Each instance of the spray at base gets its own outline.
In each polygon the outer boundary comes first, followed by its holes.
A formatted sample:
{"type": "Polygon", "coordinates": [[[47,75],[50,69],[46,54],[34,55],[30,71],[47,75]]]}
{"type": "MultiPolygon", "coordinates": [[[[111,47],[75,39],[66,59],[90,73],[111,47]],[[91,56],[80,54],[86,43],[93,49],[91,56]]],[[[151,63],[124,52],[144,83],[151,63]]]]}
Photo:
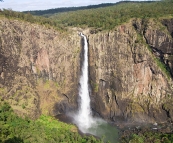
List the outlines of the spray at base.
{"type": "Polygon", "coordinates": [[[75,122],[78,126],[81,131],[85,133],[86,133],[87,129],[91,127],[94,122],[91,114],[90,101],[89,91],[88,80],[88,45],[86,36],[81,33],[78,34],[83,38],[84,42],[83,62],[82,63],[81,75],[79,83],[80,83],[79,92],[79,110],[77,114],[75,116],[75,122]]]}
{"type": "Polygon", "coordinates": [[[109,124],[105,121],[99,118],[93,118],[92,116],[92,112],[90,106],[89,86],[88,79],[88,45],[86,36],[81,33],[78,34],[83,38],[84,42],[84,47],[82,67],[80,81],[79,80],[80,85],[79,90],[79,109],[77,113],[75,114],[69,114],[69,116],[73,117],[74,121],[74,123],[78,126],[79,130],[83,132],[84,133],[89,133],[102,138],[104,135],[106,140],[110,140],[112,143],[117,140],[118,132],[116,128],[109,124]]]}

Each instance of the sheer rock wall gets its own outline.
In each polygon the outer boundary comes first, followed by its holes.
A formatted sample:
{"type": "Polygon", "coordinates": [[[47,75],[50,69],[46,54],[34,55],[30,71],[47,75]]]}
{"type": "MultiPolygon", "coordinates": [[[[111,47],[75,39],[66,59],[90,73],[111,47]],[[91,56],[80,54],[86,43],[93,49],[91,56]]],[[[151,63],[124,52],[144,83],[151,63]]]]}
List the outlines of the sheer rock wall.
{"type": "MultiPolygon", "coordinates": [[[[89,29],[82,31],[88,37],[89,49],[89,80],[91,88],[90,95],[93,114],[98,115],[107,120],[116,122],[121,120],[135,122],[163,122],[169,120],[173,120],[172,80],[173,72],[173,41],[172,37],[173,29],[173,20],[169,20],[155,21],[151,19],[147,21],[138,19],[132,19],[131,21],[116,27],[111,31],[104,31],[96,32],[89,29]]],[[[0,21],[0,90],[1,100],[7,100],[16,112],[21,115],[26,115],[36,119],[41,113],[46,114],[55,115],[63,113],[67,111],[77,109],[78,93],[78,85],[82,56],[82,41],[77,32],[78,28],[74,28],[68,33],[61,33],[45,27],[15,20],[9,20],[1,18],[0,21]]]]}
{"type": "Polygon", "coordinates": [[[54,115],[64,113],[67,109],[72,108],[76,108],[78,80],[79,70],[79,59],[81,39],[76,32],[70,35],[66,34],[62,34],[58,32],[53,29],[49,29],[45,27],[16,20],[1,19],[0,22],[0,94],[3,100],[7,100],[11,105],[15,111],[22,115],[26,115],[31,117],[36,118],[42,113],[54,115]]]}
{"type": "MultiPolygon", "coordinates": [[[[156,122],[154,121],[162,122],[173,118],[171,106],[172,94],[172,82],[171,78],[172,74],[172,65],[173,63],[171,58],[173,53],[173,40],[171,36],[172,30],[168,25],[168,29],[160,23],[157,23],[152,20],[144,21],[137,19],[133,19],[128,23],[117,27],[114,31],[91,34],[88,37],[90,53],[90,82],[92,89],[92,108],[95,114],[98,114],[104,118],[115,121],[120,120],[140,122],[156,122]],[[163,65],[170,71],[170,75],[163,71],[163,65]],[[158,60],[162,61],[163,63],[158,62],[158,60]]],[[[169,25],[173,25],[173,21],[169,20],[169,25]]]]}

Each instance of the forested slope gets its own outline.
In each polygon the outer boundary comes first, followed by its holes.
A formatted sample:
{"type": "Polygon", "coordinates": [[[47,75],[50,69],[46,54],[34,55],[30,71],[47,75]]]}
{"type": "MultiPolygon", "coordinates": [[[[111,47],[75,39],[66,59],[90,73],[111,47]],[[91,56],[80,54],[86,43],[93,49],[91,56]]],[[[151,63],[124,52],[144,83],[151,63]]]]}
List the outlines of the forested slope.
{"type": "Polygon", "coordinates": [[[169,18],[173,17],[173,1],[160,1],[158,2],[121,2],[117,4],[113,5],[114,4],[103,4],[103,5],[74,8],[65,8],[53,9],[42,11],[30,11],[22,13],[4,9],[0,11],[0,15],[9,18],[15,18],[19,19],[33,23],[37,23],[42,25],[46,25],[48,27],[52,26],[56,28],[57,30],[66,31],[65,27],[72,26],[85,28],[83,27],[90,27],[95,28],[101,30],[110,30],[115,28],[115,26],[120,25],[123,23],[127,22],[132,18],[136,18],[147,19],[152,18],[154,19],[169,18]],[[36,15],[38,16],[33,16],[36,15]]]}
{"type": "Polygon", "coordinates": [[[105,4],[93,5],[86,6],[74,7],[65,7],[52,9],[44,10],[29,11],[24,11],[24,13],[30,13],[34,15],[43,16],[47,16],[57,13],[68,12],[80,10],[93,9],[103,7],[112,6],[110,5],[114,5],[116,4],[106,3],[105,4]]]}
{"type": "Polygon", "coordinates": [[[173,15],[173,2],[171,1],[166,1],[164,2],[150,2],[143,3],[133,2],[125,3],[121,3],[117,5],[101,8],[86,10],[82,10],[73,12],[59,13],[51,16],[51,18],[55,20],[55,18],[58,22],[67,26],[88,27],[92,27],[104,29],[112,29],[116,26],[126,22],[130,19],[133,18],[143,18],[141,19],[153,18],[158,19],[162,17],[172,17],[173,15]]]}
{"type": "Polygon", "coordinates": [[[16,20],[24,21],[26,22],[33,23],[37,24],[42,25],[48,28],[53,28],[59,31],[59,32],[62,31],[60,32],[64,31],[63,32],[67,30],[65,28],[61,23],[57,22],[57,20],[52,19],[41,16],[35,16],[29,13],[16,12],[16,11],[4,9],[2,11],[0,8],[0,19],[4,18],[4,17],[9,19],[16,20]]]}

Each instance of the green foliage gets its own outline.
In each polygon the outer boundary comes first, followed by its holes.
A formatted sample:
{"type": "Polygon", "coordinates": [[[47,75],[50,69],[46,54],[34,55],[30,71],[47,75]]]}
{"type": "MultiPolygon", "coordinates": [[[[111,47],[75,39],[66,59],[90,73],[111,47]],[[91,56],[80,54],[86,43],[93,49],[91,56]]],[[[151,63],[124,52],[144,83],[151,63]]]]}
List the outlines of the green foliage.
{"type": "Polygon", "coordinates": [[[29,143],[33,142],[42,143],[49,143],[47,142],[54,143],[62,143],[60,142],[67,143],[71,143],[73,142],[78,143],[76,142],[83,143],[89,142],[96,143],[101,143],[102,141],[97,139],[93,137],[83,136],[82,138],[77,132],[77,130],[75,126],[70,124],[66,124],[57,120],[52,117],[42,115],[40,118],[34,121],[27,118],[24,119],[16,115],[8,104],[3,102],[0,102],[0,142],[5,143],[9,142],[12,143],[29,143]]]}
{"type": "Polygon", "coordinates": [[[25,109],[27,107],[23,104],[22,103],[22,108],[25,109]]]}
{"type": "Polygon", "coordinates": [[[165,64],[158,59],[159,58],[154,57],[154,59],[157,64],[160,68],[166,75],[169,80],[171,77],[170,71],[168,70],[165,64]]]}
{"type": "Polygon", "coordinates": [[[34,15],[43,15],[47,16],[57,13],[67,12],[80,10],[89,9],[93,9],[102,7],[106,7],[108,6],[115,5],[111,3],[102,3],[104,4],[94,5],[85,6],[75,7],[67,7],[59,8],[44,10],[29,11],[24,11],[24,13],[28,13],[29,12],[34,15]]]}
{"type": "Polygon", "coordinates": [[[96,83],[92,81],[91,80],[91,84],[93,88],[94,92],[98,92],[99,88],[99,85],[96,83]]]}
{"type": "MultiPolygon", "coordinates": [[[[164,72],[168,79],[171,79],[171,73],[167,66],[159,59],[153,55],[153,58],[155,62],[157,65],[161,70],[162,71],[164,72]]],[[[150,46],[148,45],[146,45],[149,51],[152,53],[152,50],[150,46]]]]}
{"type": "Polygon", "coordinates": [[[156,132],[152,131],[154,132],[148,131],[143,132],[145,133],[136,134],[132,134],[127,137],[122,137],[120,141],[122,143],[172,143],[173,141],[173,134],[171,133],[164,133],[164,134],[156,132]]]}
{"type": "MultiPolygon", "coordinates": [[[[164,72],[168,79],[171,79],[171,73],[167,66],[159,59],[153,55],[153,58],[155,62],[157,65],[161,70],[162,71],[164,72]]],[[[152,53],[152,50],[150,46],[148,45],[146,45],[148,50],[152,53]]],[[[146,44],[145,42],[144,44],[146,44]]]]}
{"type": "Polygon", "coordinates": [[[74,11],[75,12],[70,12],[58,13],[51,16],[49,16],[53,19],[57,19],[58,22],[66,26],[87,27],[85,26],[99,28],[103,30],[103,29],[110,30],[114,28],[116,26],[129,21],[132,18],[140,18],[142,19],[153,18],[157,19],[161,17],[169,16],[173,16],[173,3],[171,2],[164,2],[158,1],[160,2],[123,2],[115,5],[102,8],[91,9],[74,11]]]}
{"type": "Polygon", "coordinates": [[[132,137],[132,139],[130,139],[129,143],[144,143],[144,140],[142,136],[139,136],[135,134],[133,134],[132,137]]]}
{"type": "Polygon", "coordinates": [[[173,4],[172,0],[164,0],[166,1],[148,2],[121,2],[117,4],[104,4],[96,6],[81,7],[75,8],[74,7],[68,8],[53,9],[42,11],[31,11],[26,13],[16,12],[9,10],[3,9],[5,10],[0,11],[0,15],[9,18],[15,18],[33,23],[37,23],[43,25],[44,25],[49,28],[49,27],[53,27],[58,30],[62,31],[66,31],[66,26],[85,27],[92,27],[96,29],[103,30],[111,30],[115,28],[115,26],[122,24],[129,21],[132,18],[137,18],[146,19],[151,18],[158,19],[162,17],[172,17],[173,15],[173,4]],[[39,16],[35,16],[31,15],[31,13],[37,15],[43,15],[43,13],[45,17],[39,16]],[[53,13],[58,12],[55,14],[53,13]],[[45,18],[48,17],[50,18],[45,18]]]}
{"type": "Polygon", "coordinates": [[[26,13],[16,12],[11,10],[3,9],[4,10],[0,10],[0,14],[1,18],[3,16],[9,19],[18,19],[24,21],[31,22],[29,23],[34,23],[46,26],[48,28],[53,27],[55,29],[63,32],[67,30],[62,26],[63,25],[59,23],[55,20],[44,17],[38,16],[34,16],[29,13],[25,14],[26,13]]]}

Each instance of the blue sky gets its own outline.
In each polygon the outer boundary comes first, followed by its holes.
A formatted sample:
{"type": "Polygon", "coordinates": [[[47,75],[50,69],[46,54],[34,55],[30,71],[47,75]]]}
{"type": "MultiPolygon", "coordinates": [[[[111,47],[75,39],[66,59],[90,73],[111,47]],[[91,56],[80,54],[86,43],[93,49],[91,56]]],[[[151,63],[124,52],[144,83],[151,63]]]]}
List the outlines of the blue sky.
{"type": "Polygon", "coordinates": [[[81,6],[85,6],[89,5],[105,3],[115,3],[119,1],[120,0],[47,0],[49,1],[45,0],[4,0],[4,2],[0,2],[0,9],[4,8],[7,9],[11,9],[17,11],[35,10],[42,10],[54,8],[63,7],[81,6]]]}

